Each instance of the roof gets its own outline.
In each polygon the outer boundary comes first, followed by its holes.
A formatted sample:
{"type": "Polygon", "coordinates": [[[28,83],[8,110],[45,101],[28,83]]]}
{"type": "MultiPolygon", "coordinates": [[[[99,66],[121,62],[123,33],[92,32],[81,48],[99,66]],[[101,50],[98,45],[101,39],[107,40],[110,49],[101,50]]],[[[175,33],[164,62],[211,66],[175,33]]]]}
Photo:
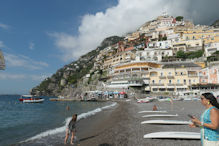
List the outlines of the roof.
{"type": "Polygon", "coordinates": [[[162,69],[163,68],[183,68],[196,67],[202,67],[196,64],[191,62],[192,63],[172,63],[163,65],[162,69]]]}

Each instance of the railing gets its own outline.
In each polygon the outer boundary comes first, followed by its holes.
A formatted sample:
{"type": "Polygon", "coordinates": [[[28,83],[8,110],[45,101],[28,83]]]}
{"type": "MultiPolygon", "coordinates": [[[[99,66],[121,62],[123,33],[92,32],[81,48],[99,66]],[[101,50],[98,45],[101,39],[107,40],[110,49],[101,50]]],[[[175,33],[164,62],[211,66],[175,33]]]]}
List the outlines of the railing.
{"type": "Polygon", "coordinates": [[[150,86],[164,86],[164,84],[160,83],[153,83],[155,84],[150,84],[150,86]]]}
{"type": "Polygon", "coordinates": [[[174,85],[179,86],[183,86],[183,84],[181,83],[177,83],[174,85]]]}
{"type": "Polygon", "coordinates": [[[175,86],[175,84],[169,83],[166,85],[171,86],[175,86]]]}

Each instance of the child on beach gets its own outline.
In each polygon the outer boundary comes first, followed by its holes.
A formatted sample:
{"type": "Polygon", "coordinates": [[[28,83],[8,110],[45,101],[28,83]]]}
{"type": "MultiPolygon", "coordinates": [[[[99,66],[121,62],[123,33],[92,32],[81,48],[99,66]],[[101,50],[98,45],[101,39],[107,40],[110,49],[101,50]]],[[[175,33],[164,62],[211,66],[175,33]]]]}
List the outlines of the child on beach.
{"type": "Polygon", "coordinates": [[[64,142],[64,144],[66,144],[68,139],[70,133],[72,135],[71,138],[70,144],[74,145],[73,144],[73,142],[76,131],[76,124],[77,118],[77,114],[74,114],[72,117],[71,121],[70,121],[66,130],[66,134],[64,142]]]}

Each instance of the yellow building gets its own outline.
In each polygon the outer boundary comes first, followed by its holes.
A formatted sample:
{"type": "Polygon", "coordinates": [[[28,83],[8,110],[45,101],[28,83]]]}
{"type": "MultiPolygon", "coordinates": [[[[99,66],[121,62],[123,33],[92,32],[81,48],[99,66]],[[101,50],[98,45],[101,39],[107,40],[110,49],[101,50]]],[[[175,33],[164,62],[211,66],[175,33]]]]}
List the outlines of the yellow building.
{"type": "Polygon", "coordinates": [[[104,69],[108,69],[116,65],[121,63],[128,62],[135,59],[135,53],[134,53],[130,51],[125,51],[127,52],[122,52],[116,53],[116,54],[112,56],[108,56],[108,57],[104,59],[104,65],[103,63],[104,69]]]}
{"type": "Polygon", "coordinates": [[[219,42],[219,31],[215,29],[209,29],[205,30],[201,28],[197,29],[193,29],[185,31],[182,32],[183,41],[184,40],[197,40],[201,39],[203,40],[205,44],[217,42],[219,42]]]}
{"type": "Polygon", "coordinates": [[[150,72],[150,87],[152,92],[169,92],[184,91],[189,90],[190,86],[194,84],[194,85],[199,83],[199,80],[198,73],[201,68],[199,65],[192,63],[169,63],[171,64],[167,64],[163,65],[160,69],[151,69],[150,72]]]}
{"type": "Polygon", "coordinates": [[[177,54],[175,53],[181,50],[184,51],[195,51],[191,48],[202,49],[203,41],[204,40],[199,39],[197,40],[186,40],[176,41],[172,43],[173,47],[173,52],[175,56],[177,54]]]}
{"type": "Polygon", "coordinates": [[[120,88],[137,87],[143,87],[146,91],[150,91],[149,84],[150,79],[149,78],[149,70],[153,68],[160,68],[160,65],[156,63],[144,62],[130,62],[128,63],[120,64],[114,67],[113,72],[112,72],[109,74],[110,80],[107,81],[111,83],[108,86],[108,87],[113,88],[120,88]]]}
{"type": "Polygon", "coordinates": [[[140,32],[134,32],[129,36],[128,37],[128,41],[132,41],[138,39],[140,36],[140,32]]]}

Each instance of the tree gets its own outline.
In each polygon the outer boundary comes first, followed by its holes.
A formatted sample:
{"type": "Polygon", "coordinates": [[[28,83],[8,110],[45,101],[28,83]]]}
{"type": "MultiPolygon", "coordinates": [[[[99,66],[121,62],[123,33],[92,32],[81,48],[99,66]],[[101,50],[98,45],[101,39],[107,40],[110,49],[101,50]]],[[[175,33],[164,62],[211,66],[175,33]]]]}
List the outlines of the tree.
{"type": "Polygon", "coordinates": [[[185,59],[186,57],[186,53],[185,55],[184,51],[180,50],[181,51],[178,51],[176,56],[177,58],[181,58],[185,59]]]}
{"type": "Polygon", "coordinates": [[[177,16],[176,19],[176,21],[182,21],[184,17],[182,16],[177,16]]]}

